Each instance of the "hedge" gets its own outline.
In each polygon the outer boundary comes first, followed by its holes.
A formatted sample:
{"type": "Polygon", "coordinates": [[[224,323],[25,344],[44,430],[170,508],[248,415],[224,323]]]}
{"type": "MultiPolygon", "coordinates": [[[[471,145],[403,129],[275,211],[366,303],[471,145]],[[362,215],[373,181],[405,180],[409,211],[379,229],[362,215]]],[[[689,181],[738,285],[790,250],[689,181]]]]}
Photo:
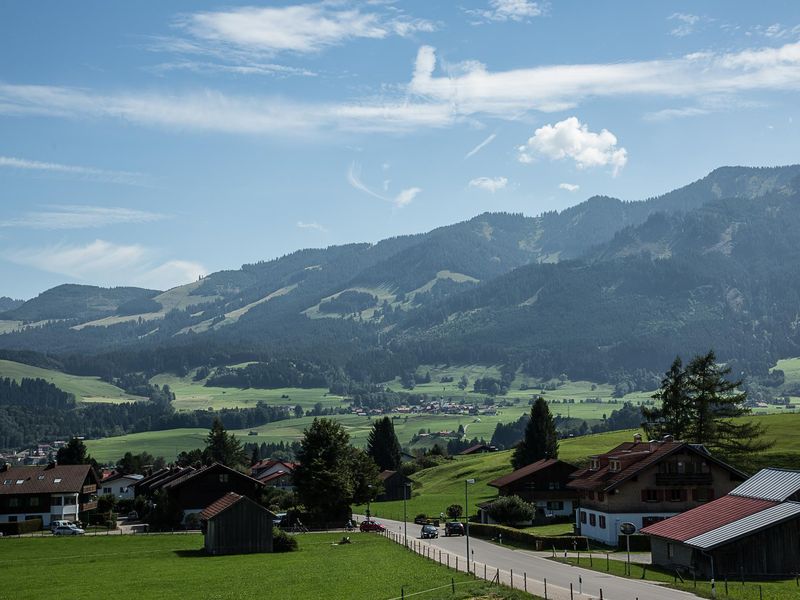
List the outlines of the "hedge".
{"type": "Polygon", "coordinates": [[[35,532],[41,530],[43,526],[42,518],[35,518],[37,519],[32,519],[14,522],[8,522],[0,523],[0,531],[4,536],[13,535],[18,535],[35,532]]]}
{"type": "Polygon", "coordinates": [[[574,542],[577,542],[577,548],[584,551],[587,547],[587,538],[583,536],[543,536],[506,526],[474,523],[469,524],[470,535],[483,538],[495,538],[501,535],[504,540],[511,541],[534,549],[549,550],[554,547],[559,550],[571,550],[575,549],[574,542]]]}

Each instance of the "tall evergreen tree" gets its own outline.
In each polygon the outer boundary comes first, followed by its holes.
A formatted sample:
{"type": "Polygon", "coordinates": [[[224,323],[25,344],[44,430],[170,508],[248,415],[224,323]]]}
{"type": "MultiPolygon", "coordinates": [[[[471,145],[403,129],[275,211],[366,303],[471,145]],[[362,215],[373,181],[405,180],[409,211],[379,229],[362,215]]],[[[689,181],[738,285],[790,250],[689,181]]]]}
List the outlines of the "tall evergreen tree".
{"type": "Polygon", "coordinates": [[[641,411],[645,421],[642,425],[646,433],[650,439],[661,439],[666,435],[671,435],[678,440],[682,440],[686,438],[692,426],[692,411],[690,405],[691,401],[687,383],[688,374],[683,368],[682,359],[678,356],[674,360],[669,370],[665,374],[661,382],[661,388],[653,395],[656,405],[649,407],[642,407],[641,411]]]}
{"type": "Polygon", "coordinates": [[[531,409],[530,420],[526,428],[524,438],[517,446],[512,457],[512,466],[517,469],[544,458],[558,458],[558,439],[555,424],[547,402],[540,396],[534,403],[531,409]]]}
{"type": "Polygon", "coordinates": [[[86,446],[80,438],[73,437],[65,446],[59,449],[56,455],[56,459],[57,463],[67,465],[77,465],[90,464],[97,468],[97,463],[88,453],[86,446]]]}
{"type": "Polygon", "coordinates": [[[229,467],[233,468],[247,464],[248,458],[245,452],[236,436],[227,432],[219,419],[215,418],[206,439],[206,447],[204,454],[207,461],[212,462],[218,462],[229,467]]]}
{"type": "Polygon", "coordinates": [[[374,460],[380,470],[397,470],[401,462],[401,449],[392,421],[389,417],[385,417],[374,422],[368,437],[366,449],[367,454],[374,460]]]}

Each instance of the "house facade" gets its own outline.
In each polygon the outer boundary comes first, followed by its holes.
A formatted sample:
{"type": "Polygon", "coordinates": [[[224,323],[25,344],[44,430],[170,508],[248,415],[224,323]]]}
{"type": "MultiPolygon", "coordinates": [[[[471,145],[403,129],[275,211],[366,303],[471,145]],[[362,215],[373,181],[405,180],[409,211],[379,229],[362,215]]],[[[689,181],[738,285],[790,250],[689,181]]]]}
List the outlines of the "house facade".
{"type": "Polygon", "coordinates": [[[582,535],[611,546],[618,546],[620,525],[627,522],[633,524],[637,530],[709,502],[728,493],[747,478],[744,474],[714,457],[702,446],[673,440],[669,436],[659,441],[643,441],[638,434],[632,442],[623,443],[606,453],[590,457],[590,467],[576,472],[567,487],[579,493],[579,508],[576,514],[576,526],[582,535]]]}
{"type": "Polygon", "coordinates": [[[800,471],[777,469],[763,469],[725,496],[702,506],[642,529],[643,534],[650,536],[653,564],[672,570],[684,570],[705,578],[794,576],[800,563],[800,471]]]}
{"type": "Polygon", "coordinates": [[[91,465],[59,465],[51,463],[43,466],[10,467],[6,465],[0,466],[0,522],[13,522],[40,518],[44,527],[48,527],[53,520],[80,521],[88,512],[97,508],[96,498],[98,477],[91,465]]]}
{"type": "Polygon", "coordinates": [[[245,496],[229,492],[204,509],[200,514],[201,528],[204,534],[204,547],[207,554],[220,555],[273,552],[273,522],[275,515],[267,509],[245,496]]]}
{"type": "Polygon", "coordinates": [[[409,499],[411,496],[411,479],[398,471],[388,470],[384,470],[379,475],[379,479],[382,481],[384,488],[383,492],[376,497],[376,501],[384,501],[409,499]],[[408,484],[409,488],[405,488],[406,484],[408,484]]]}
{"type": "MultiPolygon", "coordinates": [[[[556,459],[542,459],[492,481],[488,485],[497,488],[500,496],[508,496],[515,495],[535,505],[534,523],[544,523],[560,517],[572,517],[577,507],[578,492],[568,487],[571,475],[577,471],[577,467],[566,462],[556,459]]],[[[489,523],[493,522],[485,510],[481,510],[482,522],[489,523]]]]}
{"type": "Polygon", "coordinates": [[[142,480],[145,476],[137,474],[129,474],[113,473],[102,479],[99,485],[99,495],[112,495],[119,500],[124,499],[134,499],[134,488],[135,484],[142,480]]]}

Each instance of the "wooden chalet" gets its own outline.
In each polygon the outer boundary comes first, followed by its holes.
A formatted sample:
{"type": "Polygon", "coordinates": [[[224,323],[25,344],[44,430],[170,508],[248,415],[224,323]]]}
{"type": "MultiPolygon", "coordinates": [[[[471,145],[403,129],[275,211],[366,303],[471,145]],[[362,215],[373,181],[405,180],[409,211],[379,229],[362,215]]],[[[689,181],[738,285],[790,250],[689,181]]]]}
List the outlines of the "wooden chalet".
{"type": "Polygon", "coordinates": [[[263,506],[243,495],[229,492],[205,508],[200,514],[201,527],[204,534],[204,547],[207,554],[220,555],[273,552],[273,522],[275,515],[263,506]]]}
{"type": "Polygon", "coordinates": [[[376,497],[376,501],[404,500],[404,498],[409,499],[411,495],[411,479],[398,471],[388,470],[384,470],[379,474],[379,478],[383,483],[384,488],[383,492],[376,497]],[[406,489],[406,484],[410,485],[406,489]]]}
{"type": "Polygon", "coordinates": [[[484,443],[480,443],[469,447],[465,449],[458,453],[460,455],[469,455],[492,452],[496,452],[498,447],[488,444],[484,443]]]}

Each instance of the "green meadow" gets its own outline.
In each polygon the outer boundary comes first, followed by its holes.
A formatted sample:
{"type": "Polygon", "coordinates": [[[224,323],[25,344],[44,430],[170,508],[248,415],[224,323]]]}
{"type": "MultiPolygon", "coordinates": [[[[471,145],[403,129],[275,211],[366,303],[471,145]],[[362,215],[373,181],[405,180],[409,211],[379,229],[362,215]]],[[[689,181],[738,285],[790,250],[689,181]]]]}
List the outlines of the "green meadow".
{"type": "Polygon", "coordinates": [[[177,535],[17,538],[0,540],[0,572],[4,573],[0,598],[10,600],[55,600],[125,598],[133,596],[140,600],[224,600],[308,598],[323,598],[331,600],[386,600],[416,594],[428,600],[462,600],[479,598],[483,600],[521,600],[532,596],[474,579],[411,553],[377,534],[352,533],[350,544],[338,545],[342,534],[307,534],[298,536],[299,549],[290,553],[207,556],[202,551],[203,537],[197,534],[177,535]]]}
{"type": "Polygon", "coordinates": [[[19,381],[24,378],[41,378],[55,385],[62,390],[75,396],[77,400],[85,402],[96,402],[115,403],[142,400],[146,398],[130,395],[118,388],[101,380],[97,377],[71,375],[58,371],[45,369],[7,360],[0,360],[0,377],[13,379],[19,381]]]}

